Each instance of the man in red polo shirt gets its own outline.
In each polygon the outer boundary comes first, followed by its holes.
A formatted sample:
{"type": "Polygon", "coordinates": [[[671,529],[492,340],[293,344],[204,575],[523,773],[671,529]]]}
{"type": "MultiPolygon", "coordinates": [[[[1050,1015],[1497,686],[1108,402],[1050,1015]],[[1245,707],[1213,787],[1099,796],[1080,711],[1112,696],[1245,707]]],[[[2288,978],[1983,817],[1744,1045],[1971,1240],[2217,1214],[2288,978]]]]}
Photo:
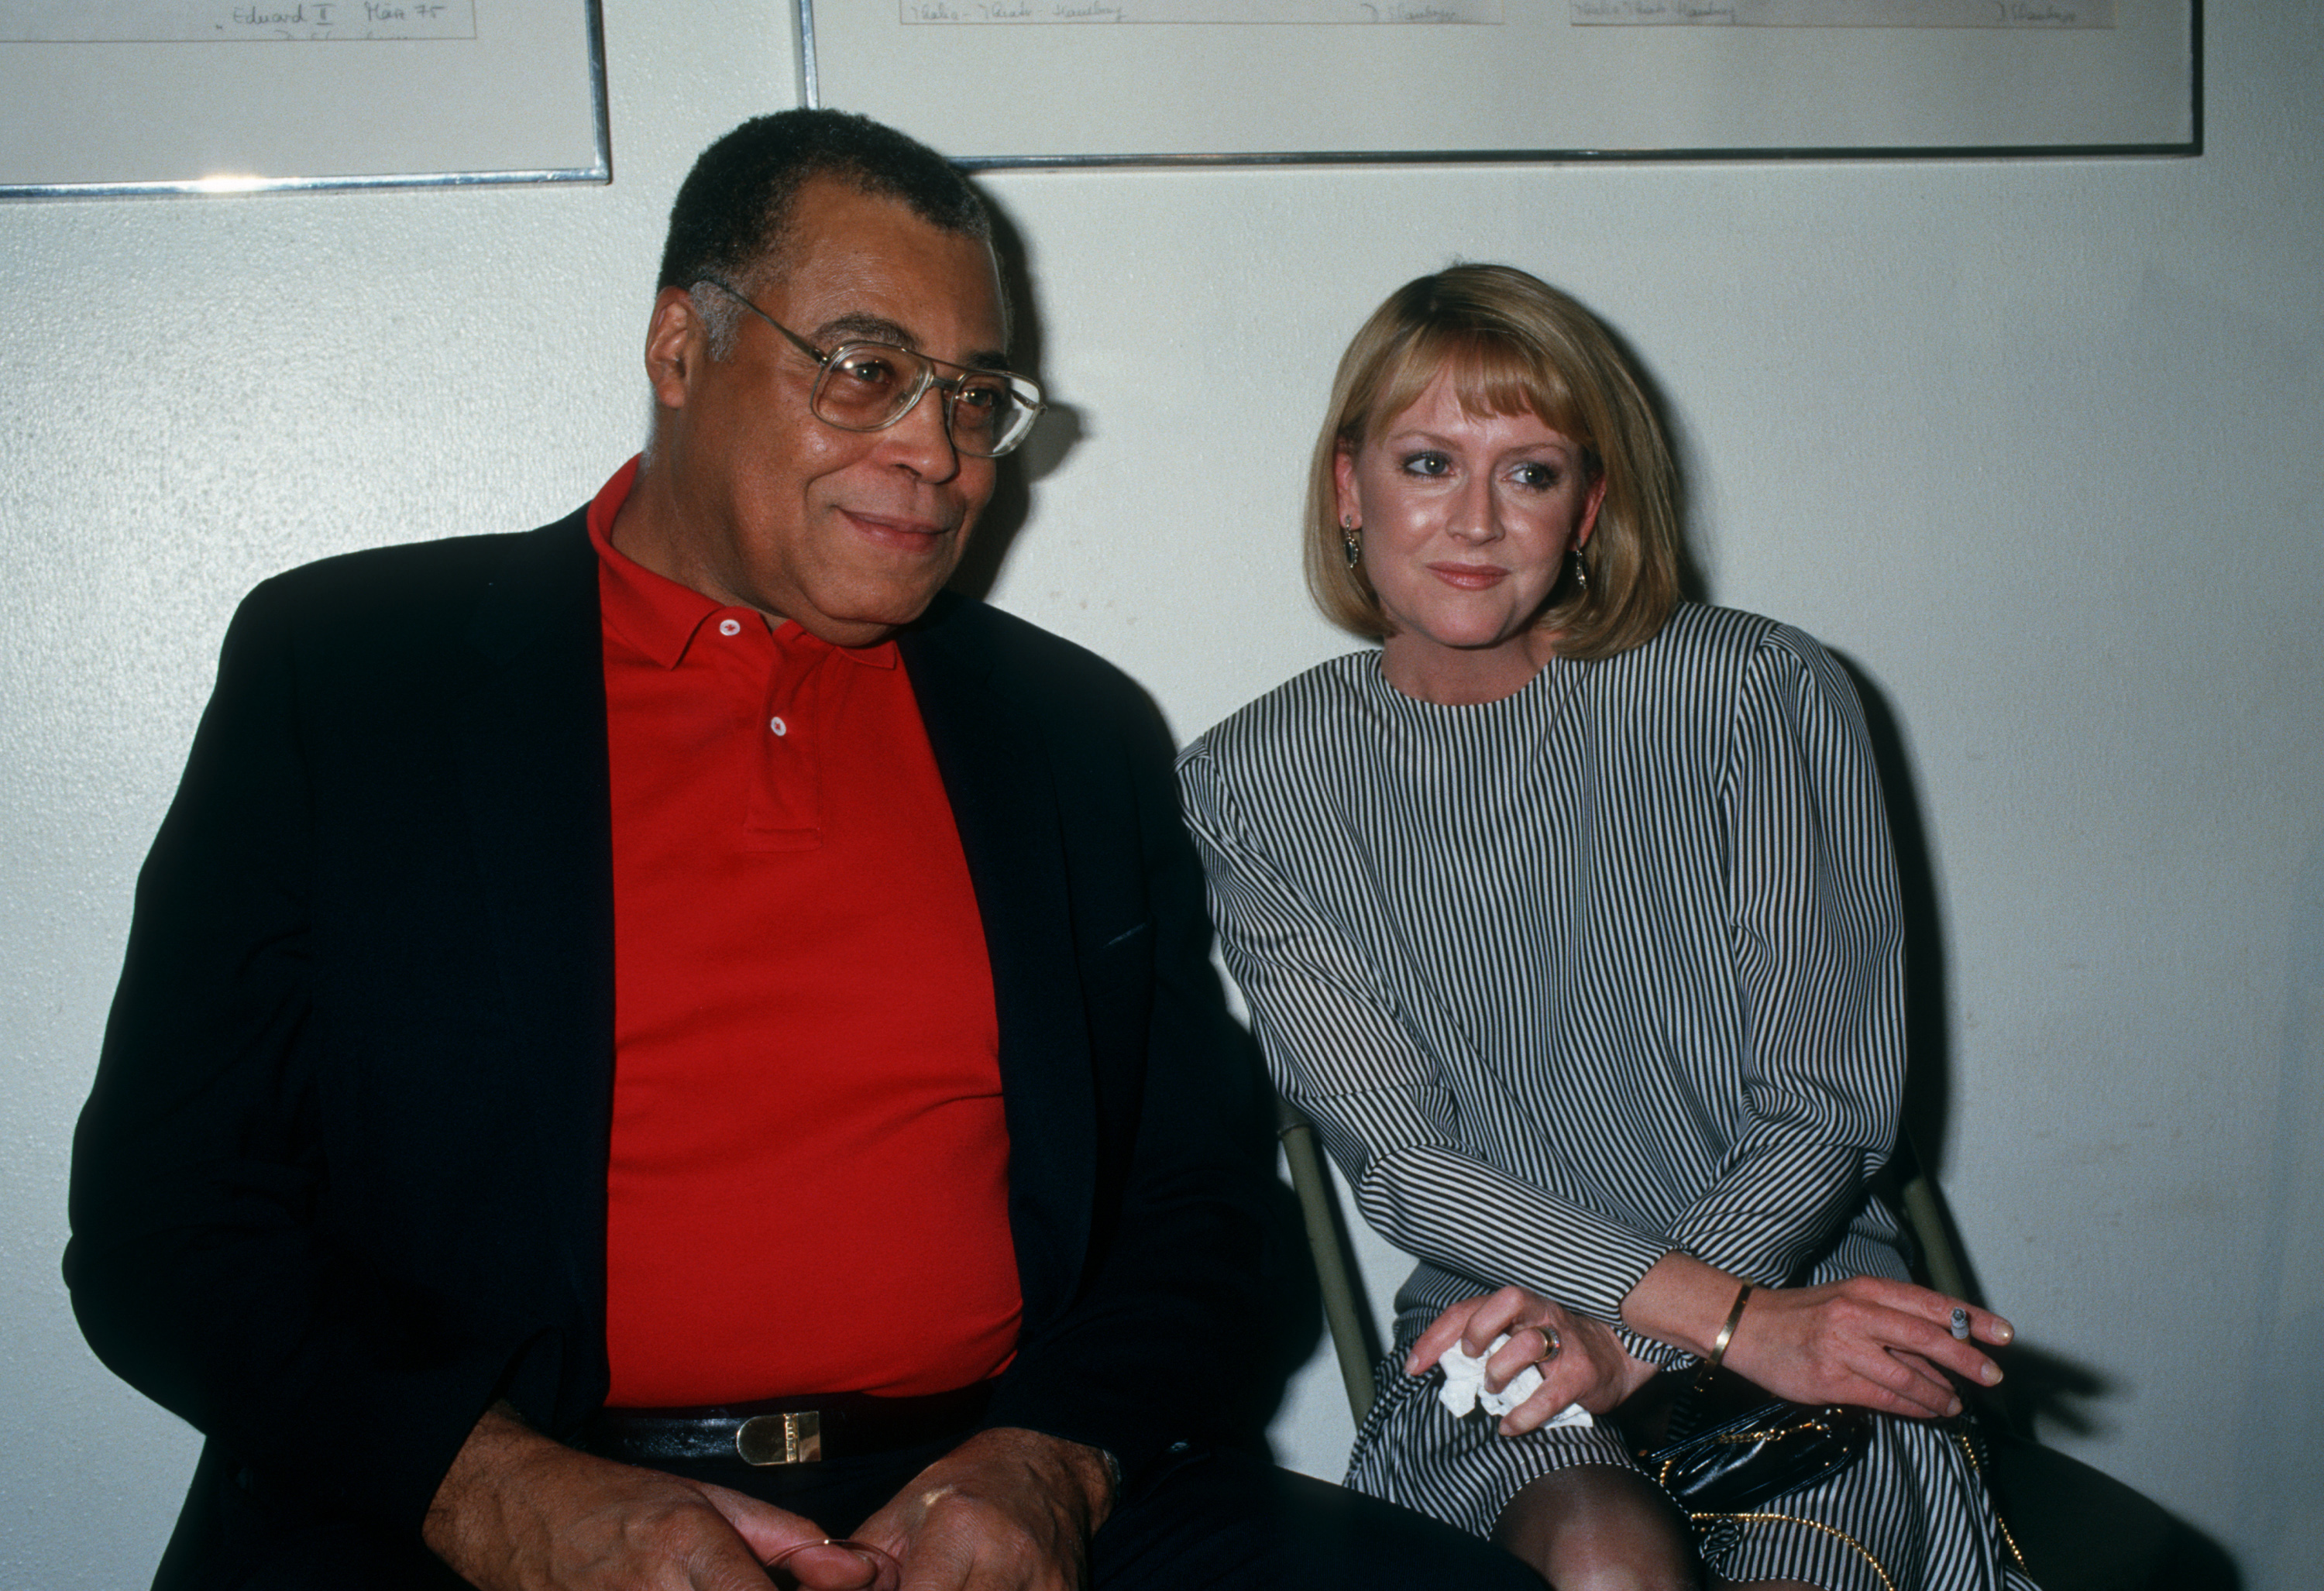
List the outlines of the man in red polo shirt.
{"type": "Polygon", "coordinates": [[[706,151],[676,202],[645,355],[657,409],[648,449],[558,526],[335,558],[267,583],[237,614],[184,782],[147,866],[101,1069],[77,1143],[69,1278],[89,1340],[115,1368],[205,1431],[206,1451],[157,1586],[427,1586],[686,1587],[814,1586],[999,1591],[1078,1587],[1526,1586],[1512,1559],[1398,1511],[1271,1469],[1237,1448],[1267,1173],[1260,1088],[1218,1005],[1194,864],[1175,814],[1167,739],[1138,690],[1092,656],[943,588],[1041,395],[1006,366],[1007,321],[982,201],[938,156],[861,117],[798,111],[749,123],[706,151]]]}

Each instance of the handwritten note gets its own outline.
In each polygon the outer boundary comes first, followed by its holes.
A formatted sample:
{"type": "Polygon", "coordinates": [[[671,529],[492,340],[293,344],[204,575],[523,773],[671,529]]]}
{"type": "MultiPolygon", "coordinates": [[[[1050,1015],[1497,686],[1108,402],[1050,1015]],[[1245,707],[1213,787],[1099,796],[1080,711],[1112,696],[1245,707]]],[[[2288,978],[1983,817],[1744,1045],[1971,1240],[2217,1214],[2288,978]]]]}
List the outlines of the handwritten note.
{"type": "Polygon", "coordinates": [[[900,0],[900,21],[907,25],[961,25],[1096,23],[1157,23],[1351,25],[1503,24],[1504,0],[900,0]]]}
{"type": "Polygon", "coordinates": [[[2116,0],[1571,0],[1572,25],[1705,25],[1817,27],[2110,29],[2116,26],[2116,0]]]}
{"type": "Polygon", "coordinates": [[[476,38],[475,0],[0,0],[0,42],[47,42],[344,41],[476,38]]]}

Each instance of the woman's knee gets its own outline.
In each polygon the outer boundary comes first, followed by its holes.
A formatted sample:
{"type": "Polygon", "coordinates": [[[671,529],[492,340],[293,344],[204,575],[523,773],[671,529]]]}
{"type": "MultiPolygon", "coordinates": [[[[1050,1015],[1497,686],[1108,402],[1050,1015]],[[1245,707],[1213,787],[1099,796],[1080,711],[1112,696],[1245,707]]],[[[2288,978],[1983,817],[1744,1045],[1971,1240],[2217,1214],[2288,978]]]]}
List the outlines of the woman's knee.
{"type": "Polygon", "coordinates": [[[1495,1540],[1536,1568],[1556,1591],[1697,1591],[1702,1580],[1686,1522],[1665,1493],[1635,1472],[1595,1464],[1554,1471],[1527,1485],[1505,1509],[1493,1534],[1495,1540]]]}

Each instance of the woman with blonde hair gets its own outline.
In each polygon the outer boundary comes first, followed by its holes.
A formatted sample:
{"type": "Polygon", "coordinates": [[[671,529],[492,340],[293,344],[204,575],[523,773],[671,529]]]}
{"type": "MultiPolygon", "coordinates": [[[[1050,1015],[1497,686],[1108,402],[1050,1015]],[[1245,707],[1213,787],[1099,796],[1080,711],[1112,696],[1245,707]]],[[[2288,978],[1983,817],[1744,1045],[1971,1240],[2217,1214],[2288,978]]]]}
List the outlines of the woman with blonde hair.
{"type": "Polygon", "coordinates": [[[1499,1540],[1562,1590],[1699,1584],[1684,1517],[1633,1461],[1635,1429],[1654,1416],[1683,1437],[1713,1418],[1690,1378],[1706,1364],[1784,1399],[1875,1410],[1863,1457],[1808,1487],[1709,1524],[1699,1560],[1720,1585],[1853,1591],[2031,1591],[2006,1556],[1970,1455],[1948,1421],[1961,1407],[1949,1374],[1989,1385],[2006,1321],[1909,1283],[1895,1218],[1868,1186],[1893,1150],[1903,1070],[1899,922],[1893,859],[1858,704],[1845,676],[1810,637],[1768,620],[1679,600],[1674,471],[1650,404],[1613,339],[1573,300],[1513,268],[1467,264],[1407,283],[1373,314],[1342,359],[1314,462],[1305,550],[1311,591],[1329,619],[1379,646],[1322,665],[1250,704],[1187,749],[1179,772],[1225,953],[1283,1093],[1314,1118],[1374,1228],[1420,1262],[1397,1296],[1395,1363],[1351,1455],[1349,1484],[1499,1540]],[[1489,1393],[1534,1366],[1543,1384],[1499,1421],[1444,1408],[1434,1368],[1451,1349],[1482,1357],[1489,1393]]]}

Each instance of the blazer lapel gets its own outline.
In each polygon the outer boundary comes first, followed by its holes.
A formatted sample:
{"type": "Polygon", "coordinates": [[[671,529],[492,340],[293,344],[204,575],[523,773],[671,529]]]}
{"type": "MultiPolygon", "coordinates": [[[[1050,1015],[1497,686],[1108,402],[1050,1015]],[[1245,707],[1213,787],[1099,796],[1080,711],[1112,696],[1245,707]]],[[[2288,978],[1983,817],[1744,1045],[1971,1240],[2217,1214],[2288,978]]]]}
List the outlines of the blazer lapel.
{"type": "Polygon", "coordinates": [[[1028,1329],[1063,1310],[1077,1288],[1089,1237],[1095,1175],[1094,1099],[1087,1032],[1071,931],[1072,906],[1054,787],[1039,726],[996,687],[991,657],[967,630],[974,611],[946,596],[922,624],[898,640],[951,805],[978,903],[992,970],[1005,1115],[1010,1136],[1010,1216],[1028,1329]]]}
{"type": "Polygon", "coordinates": [[[596,561],[581,513],[523,538],[478,607],[468,637],[486,663],[458,730],[469,827],[516,1033],[526,1035],[508,1086],[530,1090],[537,1140],[527,1147],[554,1195],[539,1202],[557,1229],[523,1237],[551,1247],[579,1320],[601,1326],[604,1303],[604,1189],[613,1071],[613,959],[610,793],[596,561]]]}

